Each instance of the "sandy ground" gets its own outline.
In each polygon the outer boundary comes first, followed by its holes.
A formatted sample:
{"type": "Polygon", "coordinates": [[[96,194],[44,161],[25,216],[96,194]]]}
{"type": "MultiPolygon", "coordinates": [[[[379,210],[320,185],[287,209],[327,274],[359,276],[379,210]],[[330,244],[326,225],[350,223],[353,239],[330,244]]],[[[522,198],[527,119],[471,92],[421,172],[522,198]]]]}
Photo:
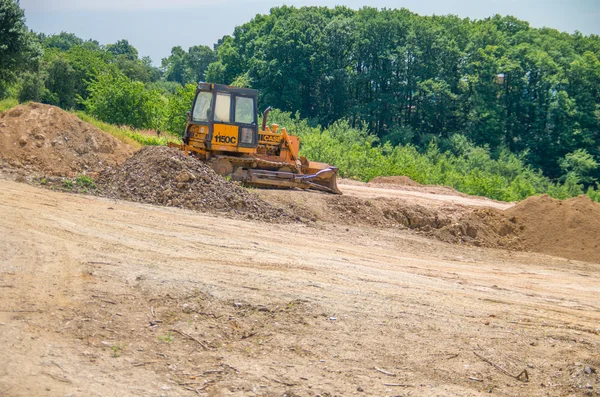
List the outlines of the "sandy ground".
{"type": "Polygon", "coordinates": [[[332,225],[280,225],[230,219],[188,211],[50,191],[0,179],[0,396],[437,396],[559,396],[600,395],[600,265],[540,255],[452,245],[420,237],[408,231],[332,225]]]}
{"type": "Polygon", "coordinates": [[[418,191],[404,190],[400,188],[394,188],[374,187],[366,185],[358,185],[340,184],[339,187],[343,194],[350,195],[366,199],[379,198],[389,198],[410,199],[411,202],[430,206],[437,206],[447,204],[457,204],[475,207],[488,207],[503,210],[513,207],[514,203],[501,202],[481,197],[464,197],[457,195],[437,194],[418,191]]]}

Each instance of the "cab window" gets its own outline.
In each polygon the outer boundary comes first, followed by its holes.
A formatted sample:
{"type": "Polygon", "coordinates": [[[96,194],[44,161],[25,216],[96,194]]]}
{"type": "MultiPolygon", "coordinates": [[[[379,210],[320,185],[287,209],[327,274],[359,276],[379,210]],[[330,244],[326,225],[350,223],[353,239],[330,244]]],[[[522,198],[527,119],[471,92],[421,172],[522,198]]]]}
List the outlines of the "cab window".
{"type": "Polygon", "coordinates": [[[254,109],[254,98],[236,97],[235,118],[235,122],[245,124],[251,124],[255,122],[254,109]]]}
{"type": "Polygon", "coordinates": [[[198,94],[193,111],[192,118],[194,121],[207,122],[210,116],[210,110],[212,98],[212,93],[208,92],[202,92],[198,94]]]}
{"type": "Polygon", "coordinates": [[[217,93],[216,99],[214,120],[215,122],[219,121],[226,122],[230,122],[230,112],[231,98],[230,94],[222,93],[217,93]]]}

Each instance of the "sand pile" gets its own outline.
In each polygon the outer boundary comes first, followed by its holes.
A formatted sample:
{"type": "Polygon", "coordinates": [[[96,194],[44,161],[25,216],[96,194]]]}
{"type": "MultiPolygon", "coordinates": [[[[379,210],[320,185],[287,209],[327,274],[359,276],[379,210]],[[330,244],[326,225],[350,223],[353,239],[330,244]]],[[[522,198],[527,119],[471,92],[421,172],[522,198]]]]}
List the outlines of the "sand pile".
{"type": "Polygon", "coordinates": [[[84,173],[93,175],[107,166],[113,166],[122,162],[132,154],[134,149],[104,132],[57,107],[35,103],[21,105],[0,114],[0,158],[4,161],[0,162],[29,173],[58,176],[73,176],[84,173]]]}
{"type": "Polygon", "coordinates": [[[144,147],[121,165],[103,172],[97,181],[98,186],[104,196],[138,202],[185,208],[206,212],[222,212],[232,215],[242,215],[247,218],[283,222],[300,220],[281,208],[274,207],[235,183],[229,182],[218,175],[209,167],[195,158],[185,156],[181,151],[166,147],[144,147]]]}
{"type": "Polygon", "coordinates": [[[523,226],[520,235],[526,250],[585,261],[600,263],[600,203],[595,203],[586,196],[582,196],[560,201],[545,195],[528,198],[504,212],[523,226]]]}

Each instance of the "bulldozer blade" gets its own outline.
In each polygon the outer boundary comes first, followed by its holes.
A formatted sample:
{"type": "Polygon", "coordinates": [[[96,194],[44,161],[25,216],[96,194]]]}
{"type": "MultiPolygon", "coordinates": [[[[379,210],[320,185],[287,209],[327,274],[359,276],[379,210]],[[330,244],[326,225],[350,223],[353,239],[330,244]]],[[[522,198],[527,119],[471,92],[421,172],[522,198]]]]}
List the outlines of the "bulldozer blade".
{"type": "Polygon", "coordinates": [[[286,172],[259,170],[253,169],[248,171],[246,176],[239,179],[246,184],[254,186],[289,188],[311,189],[323,191],[335,194],[343,194],[338,188],[336,179],[338,170],[334,166],[326,169],[321,170],[314,174],[305,175],[286,172]]]}
{"type": "Polygon", "coordinates": [[[311,175],[307,175],[303,176],[303,180],[309,181],[312,189],[318,190],[327,191],[334,194],[342,194],[342,193],[337,186],[337,179],[338,169],[335,167],[331,167],[321,170],[316,173],[311,175]]]}

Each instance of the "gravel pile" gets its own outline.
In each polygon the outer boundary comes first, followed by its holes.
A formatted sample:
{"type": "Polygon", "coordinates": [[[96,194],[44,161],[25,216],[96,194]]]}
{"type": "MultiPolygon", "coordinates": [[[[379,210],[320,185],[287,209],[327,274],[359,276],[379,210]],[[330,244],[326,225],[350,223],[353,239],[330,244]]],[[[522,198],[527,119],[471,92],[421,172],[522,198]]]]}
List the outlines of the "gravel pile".
{"type": "Polygon", "coordinates": [[[97,181],[98,187],[104,196],[138,202],[191,209],[196,211],[226,213],[230,215],[273,222],[284,222],[299,221],[300,219],[281,208],[276,207],[266,202],[236,183],[227,181],[202,162],[192,157],[187,157],[177,149],[165,147],[144,147],[121,165],[103,171],[97,181]]]}

